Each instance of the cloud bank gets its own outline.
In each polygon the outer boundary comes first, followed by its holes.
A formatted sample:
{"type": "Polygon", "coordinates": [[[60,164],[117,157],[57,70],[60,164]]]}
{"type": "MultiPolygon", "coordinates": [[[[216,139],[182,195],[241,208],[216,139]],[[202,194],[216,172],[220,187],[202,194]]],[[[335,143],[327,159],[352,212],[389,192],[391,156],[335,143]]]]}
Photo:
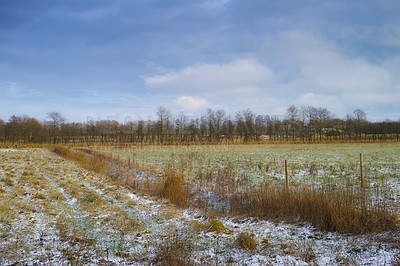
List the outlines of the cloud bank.
{"type": "Polygon", "coordinates": [[[175,93],[185,93],[184,98],[180,97],[176,101],[182,108],[190,110],[192,106],[207,106],[206,103],[230,102],[233,109],[249,107],[266,112],[284,112],[285,108],[291,104],[300,105],[309,105],[326,107],[341,116],[357,107],[367,108],[372,105],[381,104],[395,104],[400,102],[400,93],[399,80],[393,69],[399,64],[399,58],[392,59],[381,62],[372,62],[365,58],[344,53],[335,43],[322,37],[303,31],[288,31],[280,34],[268,48],[280,56],[285,67],[274,69],[273,62],[261,62],[252,58],[247,58],[235,60],[222,64],[197,64],[159,74],[142,76],[146,85],[150,89],[175,93]],[[195,103],[194,97],[201,97],[202,104],[195,103]],[[194,104],[185,104],[191,100],[194,104]]]}

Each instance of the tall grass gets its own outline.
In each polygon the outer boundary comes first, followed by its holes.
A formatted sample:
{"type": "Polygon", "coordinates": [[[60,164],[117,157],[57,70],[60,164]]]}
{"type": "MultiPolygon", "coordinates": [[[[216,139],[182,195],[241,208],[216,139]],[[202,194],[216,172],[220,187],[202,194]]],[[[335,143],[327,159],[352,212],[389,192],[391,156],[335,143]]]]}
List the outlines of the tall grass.
{"type": "Polygon", "coordinates": [[[321,230],[345,233],[360,234],[372,232],[379,232],[399,229],[399,219],[395,212],[390,206],[388,202],[380,202],[379,204],[372,198],[370,193],[362,190],[354,190],[347,188],[336,189],[330,188],[300,186],[289,191],[282,185],[275,185],[265,184],[251,191],[246,192],[231,197],[231,213],[236,214],[242,214],[269,219],[276,219],[285,220],[291,222],[302,221],[306,221],[312,224],[321,230]]]}

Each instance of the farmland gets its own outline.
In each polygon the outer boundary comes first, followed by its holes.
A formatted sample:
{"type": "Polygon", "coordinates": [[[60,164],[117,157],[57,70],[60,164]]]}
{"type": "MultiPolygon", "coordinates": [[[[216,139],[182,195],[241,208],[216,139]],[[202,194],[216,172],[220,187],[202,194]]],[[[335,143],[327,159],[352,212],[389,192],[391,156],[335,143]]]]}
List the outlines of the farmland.
{"type": "Polygon", "coordinates": [[[240,189],[254,187],[262,182],[283,183],[285,179],[284,159],[289,161],[289,172],[291,185],[296,186],[300,184],[306,184],[310,186],[349,187],[360,188],[360,163],[359,154],[362,153],[364,158],[363,172],[367,187],[377,189],[386,194],[393,201],[395,206],[399,208],[400,192],[400,144],[335,144],[321,145],[251,145],[187,146],[159,146],[124,148],[98,148],[98,150],[115,157],[159,168],[168,168],[184,173],[186,177],[195,183],[200,183],[204,184],[207,180],[211,180],[208,185],[215,186],[215,179],[220,175],[227,172],[241,185],[240,189]]]}
{"type": "Polygon", "coordinates": [[[352,234],[320,229],[310,222],[302,220],[296,222],[282,221],[231,212],[227,197],[233,194],[251,191],[264,182],[280,185],[284,183],[285,177],[284,160],[288,160],[291,184],[292,189],[305,184],[310,187],[351,188],[356,191],[360,190],[359,177],[359,153],[363,153],[366,190],[372,192],[374,203],[382,200],[392,208],[387,212],[398,215],[400,188],[400,144],[356,144],[352,145],[267,145],[219,146],[171,146],[91,147],[91,153],[75,150],[89,157],[95,154],[107,155],[107,171],[98,171],[62,157],[46,149],[0,149],[0,263],[5,265],[14,264],[48,264],[52,263],[77,264],[169,264],[178,262],[190,264],[295,264],[300,265],[313,264],[397,264],[400,256],[398,231],[387,230],[352,234]],[[179,207],[170,199],[150,193],[148,182],[156,181],[168,170],[181,175],[190,189],[189,202],[179,207]],[[130,175],[135,181],[134,185],[128,180],[130,175]]]}
{"type": "Polygon", "coordinates": [[[143,146],[128,148],[98,148],[98,150],[123,158],[162,168],[166,167],[177,169],[192,178],[202,171],[209,171],[216,172],[229,166],[235,174],[242,177],[248,177],[251,185],[263,180],[283,180],[285,175],[283,161],[288,160],[292,180],[313,183],[324,183],[332,181],[336,183],[350,182],[356,184],[359,176],[359,154],[363,152],[365,160],[365,175],[370,184],[384,184],[399,189],[400,171],[400,144],[394,144],[331,144],[325,145],[254,145],[178,146],[143,146]]]}

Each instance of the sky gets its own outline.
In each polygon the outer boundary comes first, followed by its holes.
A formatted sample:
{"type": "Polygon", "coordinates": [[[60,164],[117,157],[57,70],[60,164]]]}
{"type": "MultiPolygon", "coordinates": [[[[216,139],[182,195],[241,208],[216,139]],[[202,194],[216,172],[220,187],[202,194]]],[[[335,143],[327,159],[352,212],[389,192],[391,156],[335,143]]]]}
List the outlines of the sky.
{"type": "Polygon", "coordinates": [[[224,110],[232,116],[238,111],[249,109],[258,114],[284,116],[289,105],[325,107],[341,119],[358,108],[365,111],[369,121],[400,120],[400,0],[301,0],[195,0],[59,0],[0,0],[0,119],[7,121],[11,115],[28,115],[44,121],[48,112],[59,111],[71,122],[84,122],[88,120],[109,119],[125,122],[132,120],[154,118],[158,106],[164,106],[176,114],[183,112],[189,116],[200,116],[208,108],[224,110]]]}

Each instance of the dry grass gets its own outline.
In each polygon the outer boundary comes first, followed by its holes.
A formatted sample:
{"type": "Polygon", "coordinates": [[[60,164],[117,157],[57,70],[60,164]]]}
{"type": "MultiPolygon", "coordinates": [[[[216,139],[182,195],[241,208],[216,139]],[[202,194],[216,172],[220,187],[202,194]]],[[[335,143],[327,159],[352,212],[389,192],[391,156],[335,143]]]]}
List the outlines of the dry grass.
{"type": "Polygon", "coordinates": [[[96,172],[101,173],[105,172],[108,167],[107,163],[104,158],[104,156],[98,156],[94,155],[90,156],[82,152],[74,152],[67,149],[63,147],[56,147],[52,150],[56,153],[66,158],[71,159],[78,162],[88,170],[92,170],[96,172]]]}
{"type": "Polygon", "coordinates": [[[193,223],[193,227],[194,231],[199,232],[201,231],[206,232],[213,232],[218,234],[222,233],[229,234],[232,232],[227,228],[226,228],[222,222],[220,220],[216,219],[210,219],[206,222],[196,221],[193,223]]]}
{"type": "Polygon", "coordinates": [[[164,265],[175,265],[179,266],[188,265],[193,265],[193,263],[190,259],[193,248],[193,242],[186,238],[181,237],[177,233],[173,233],[173,234],[166,236],[162,243],[160,244],[156,254],[156,259],[155,257],[154,263],[164,265]]]}
{"type": "MultiPolygon", "coordinates": [[[[227,168],[216,173],[205,174],[206,182],[202,184],[217,193],[230,202],[230,215],[247,215],[267,219],[284,220],[290,222],[306,221],[312,224],[320,230],[357,234],[395,230],[399,230],[399,219],[387,201],[383,199],[377,202],[371,191],[343,187],[339,189],[332,187],[310,187],[302,186],[292,187],[289,193],[284,186],[277,184],[271,184],[267,183],[252,189],[240,189],[246,186],[245,181],[235,178],[231,170],[227,168]]],[[[141,180],[134,174],[125,169],[130,169],[127,162],[118,158],[111,158],[101,154],[96,154],[89,150],[82,150],[77,153],[58,146],[54,151],[63,156],[80,162],[84,167],[93,170],[107,173],[121,183],[129,187],[134,188],[148,194],[164,198],[177,205],[183,207],[190,205],[190,184],[185,180],[185,176],[176,170],[169,169],[159,170],[153,167],[142,166],[136,163],[132,166],[141,171],[146,171],[151,178],[141,180]]]]}
{"type": "MultiPolygon", "coordinates": [[[[119,158],[111,158],[102,154],[98,154],[86,149],[79,149],[79,151],[72,151],[62,147],[55,147],[53,151],[58,154],[66,158],[79,162],[86,169],[105,174],[122,184],[132,189],[138,190],[150,195],[168,199],[170,202],[182,207],[188,206],[190,199],[189,187],[183,174],[170,170],[166,169],[160,172],[159,170],[153,168],[145,167],[140,171],[146,171],[149,175],[158,177],[156,178],[149,178],[141,182],[137,175],[131,171],[127,164],[127,162],[119,158]]],[[[140,168],[140,165],[135,164],[135,168],[140,168]]]]}
{"type": "Polygon", "coordinates": [[[156,186],[162,189],[157,192],[158,196],[169,199],[173,203],[179,206],[183,207],[188,206],[190,194],[189,193],[189,189],[184,177],[183,174],[178,173],[171,170],[165,170],[163,173],[163,178],[164,179],[160,180],[163,184],[156,186]]]}
{"type": "Polygon", "coordinates": [[[376,204],[369,194],[361,190],[354,190],[343,188],[337,190],[330,188],[317,188],[302,186],[295,188],[288,192],[284,186],[266,184],[252,191],[231,197],[231,212],[237,214],[244,214],[269,219],[278,219],[293,222],[300,220],[309,222],[318,228],[322,230],[356,234],[387,231],[399,229],[399,222],[398,217],[393,210],[389,207],[387,203],[376,204]]]}
{"type": "Polygon", "coordinates": [[[236,238],[236,242],[239,247],[243,249],[251,250],[255,250],[257,248],[257,244],[255,239],[253,238],[255,237],[254,233],[246,232],[240,232],[236,238]]]}

